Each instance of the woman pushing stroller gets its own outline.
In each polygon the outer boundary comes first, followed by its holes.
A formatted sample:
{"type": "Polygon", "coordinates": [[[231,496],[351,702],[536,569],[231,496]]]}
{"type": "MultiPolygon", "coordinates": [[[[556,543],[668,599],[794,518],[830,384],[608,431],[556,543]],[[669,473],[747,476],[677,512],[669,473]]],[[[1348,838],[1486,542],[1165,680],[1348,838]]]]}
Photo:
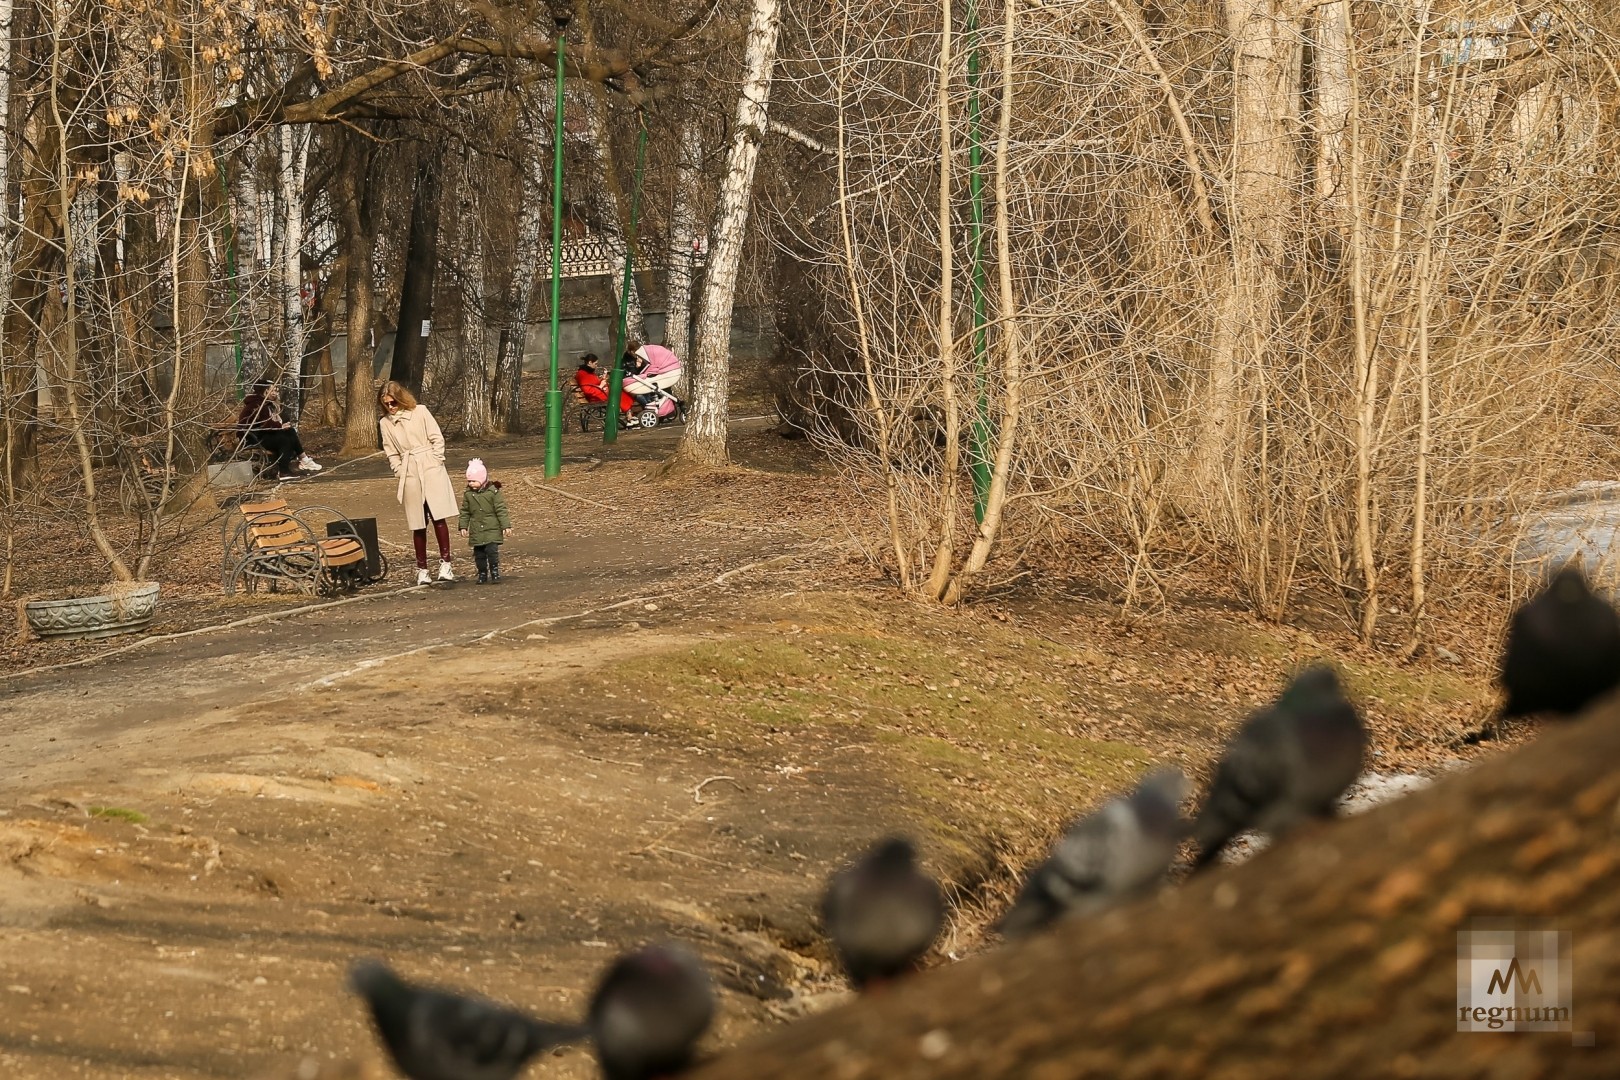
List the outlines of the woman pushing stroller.
{"type": "Polygon", "coordinates": [[[677,410],[681,405],[670,390],[681,380],[683,372],[681,360],[665,346],[645,344],[632,340],[628,344],[623,360],[625,375],[624,388],[644,410],[651,409],[658,415],[677,410]]]}

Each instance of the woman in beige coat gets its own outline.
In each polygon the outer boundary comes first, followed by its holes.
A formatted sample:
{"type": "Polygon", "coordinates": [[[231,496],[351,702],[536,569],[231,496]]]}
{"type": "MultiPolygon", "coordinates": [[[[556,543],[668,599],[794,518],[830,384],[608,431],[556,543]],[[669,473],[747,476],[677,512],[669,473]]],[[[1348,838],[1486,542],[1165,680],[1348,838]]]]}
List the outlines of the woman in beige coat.
{"type": "Polygon", "coordinates": [[[381,439],[394,475],[398,478],[397,499],[404,507],[408,524],[412,530],[418,571],[416,584],[428,584],[432,581],[427,567],[427,525],[431,520],[440,553],[439,581],[453,581],[448,519],[459,514],[458,499],[444,465],[445,444],[441,429],[427,408],[417,402],[408,390],[391,380],[384,385],[379,394],[381,439]]]}

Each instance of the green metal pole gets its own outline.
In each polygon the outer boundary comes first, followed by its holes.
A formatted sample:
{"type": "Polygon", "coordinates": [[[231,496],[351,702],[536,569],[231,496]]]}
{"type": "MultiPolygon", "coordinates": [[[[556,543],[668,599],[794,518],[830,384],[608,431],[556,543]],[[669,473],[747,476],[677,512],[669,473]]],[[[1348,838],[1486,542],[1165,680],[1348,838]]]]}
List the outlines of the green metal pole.
{"type": "Polygon", "coordinates": [[[566,20],[560,18],[555,21],[557,28],[556,48],[553,198],[552,263],[548,388],[546,398],[546,442],[544,466],[544,476],[549,479],[560,474],[563,401],[559,381],[560,289],[563,170],[564,89],[566,20]]]}
{"type": "MultiPolygon", "coordinates": [[[[235,382],[236,398],[239,404],[243,399],[243,367],[244,353],[241,328],[241,309],[236,262],[236,232],[227,211],[226,217],[227,241],[226,249],[227,269],[231,284],[232,306],[235,340],[235,382]]],[[[230,203],[226,167],[216,156],[216,166],[221,180],[222,194],[228,211],[230,203]]]]}
{"type": "Polygon", "coordinates": [[[979,88],[981,64],[977,0],[967,0],[965,32],[968,38],[970,185],[972,211],[972,308],[976,365],[976,406],[970,430],[970,469],[973,483],[975,519],[982,523],[991,480],[989,453],[990,438],[986,382],[988,366],[988,344],[984,255],[985,229],[981,106],[979,88]]]}
{"type": "Polygon", "coordinates": [[[604,444],[616,443],[618,433],[619,403],[623,380],[622,356],[627,339],[627,325],[629,298],[633,282],[634,248],[638,242],[639,205],[643,187],[647,136],[645,115],[641,113],[637,144],[637,160],[632,193],[629,230],[626,239],[626,251],[617,325],[609,377],[608,402],[603,439],[604,444]]]}

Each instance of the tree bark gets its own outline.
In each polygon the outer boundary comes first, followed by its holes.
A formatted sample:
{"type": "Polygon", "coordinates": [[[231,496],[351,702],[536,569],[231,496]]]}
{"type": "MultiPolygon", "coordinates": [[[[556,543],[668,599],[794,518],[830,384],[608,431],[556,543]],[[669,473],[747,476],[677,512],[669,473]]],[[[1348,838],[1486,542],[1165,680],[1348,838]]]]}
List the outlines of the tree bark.
{"type": "Polygon", "coordinates": [[[667,347],[684,360],[690,358],[692,302],[697,261],[702,239],[697,200],[702,178],[702,143],[697,119],[689,117],[680,124],[677,136],[674,192],[666,257],[665,280],[666,312],[664,337],[667,347]]]}
{"type": "Polygon", "coordinates": [[[10,112],[13,0],[0,0],[0,318],[4,317],[10,303],[14,242],[10,216],[12,209],[9,192],[11,131],[10,112]]]}
{"type": "MultiPolygon", "coordinates": [[[[488,351],[487,301],[485,284],[488,259],[479,205],[470,195],[463,199],[457,217],[458,260],[464,269],[460,277],[459,303],[460,351],[463,397],[463,432],[470,436],[486,436],[492,429],[488,351]]],[[[461,182],[471,191],[472,177],[464,175],[461,182]]]]}
{"type": "Polygon", "coordinates": [[[1298,87],[1294,60],[1299,33],[1296,16],[1274,0],[1228,0],[1225,14],[1233,55],[1232,121],[1233,165],[1228,211],[1232,256],[1217,285],[1203,417],[1192,464],[1193,491],[1218,492],[1217,471],[1237,452],[1251,373],[1263,360],[1266,340],[1275,321],[1281,286],[1277,270],[1284,262],[1284,241],[1296,206],[1294,178],[1298,170],[1291,116],[1298,87]]]}
{"type": "Polygon", "coordinates": [[[11,483],[22,488],[32,483],[38,468],[38,339],[60,262],[64,223],[58,217],[51,179],[55,171],[51,163],[59,134],[50,123],[36,119],[22,142],[27,156],[19,175],[25,218],[20,222],[13,251],[11,304],[4,314],[4,403],[7,410],[8,466],[11,483]]]}
{"type": "Polygon", "coordinates": [[[263,353],[258,343],[271,334],[281,316],[271,302],[272,290],[266,288],[266,268],[280,265],[275,242],[280,234],[272,219],[267,233],[259,180],[259,153],[264,141],[274,136],[273,132],[254,136],[245,142],[238,154],[230,188],[235,219],[234,234],[236,248],[238,308],[234,315],[233,332],[241,338],[244,381],[269,376],[275,365],[273,358],[263,353]]]}
{"type": "Polygon", "coordinates": [[[281,257],[279,275],[283,321],[282,361],[286,403],[290,406],[288,419],[295,424],[301,412],[304,386],[303,369],[306,342],[305,307],[303,295],[304,193],[309,151],[309,126],[284,125],[279,130],[278,204],[280,209],[281,257]]]}
{"type": "Polygon", "coordinates": [[[346,133],[343,142],[343,159],[339,170],[338,209],[342,238],[347,250],[345,263],[346,319],[346,405],[345,438],[341,452],[345,455],[368,453],[379,445],[372,337],[376,304],[374,266],[377,227],[371,195],[370,176],[373,150],[368,140],[358,134],[346,133]]]}
{"type": "Polygon", "coordinates": [[[677,454],[689,463],[705,466],[722,466],[728,462],[727,448],[730,341],[736,285],[749,215],[753,181],[760,145],[766,133],[769,99],[781,24],[780,0],[753,0],[746,49],[746,74],[734,124],[734,134],[720,193],[713,247],[709,256],[699,317],[698,336],[691,380],[692,409],[677,454]]]}
{"type": "MultiPolygon", "coordinates": [[[[194,422],[207,412],[206,366],[209,336],[219,314],[210,308],[209,286],[218,276],[209,261],[207,236],[225,210],[218,189],[219,180],[211,158],[203,158],[201,149],[187,155],[186,167],[198,170],[175,205],[177,255],[169,264],[173,281],[171,316],[175,333],[173,381],[166,420],[170,460],[179,476],[190,476],[189,486],[173,493],[172,500],[176,506],[190,506],[207,492],[204,466],[209,454],[205,428],[194,422]]],[[[190,146],[197,148],[213,147],[212,110],[204,108],[213,90],[205,71],[196,68],[189,77],[188,107],[196,118],[190,146]]]]}
{"type": "Polygon", "coordinates": [[[319,390],[321,425],[335,428],[341,421],[340,404],[331,352],[332,330],[336,315],[336,300],[342,294],[337,285],[345,273],[346,255],[341,253],[335,261],[326,280],[317,284],[315,316],[310,327],[309,355],[313,356],[319,390]]]}
{"type": "Polygon", "coordinates": [[[521,382],[523,358],[527,341],[529,317],[542,256],[541,235],[550,212],[548,158],[541,150],[547,137],[546,107],[539,90],[532,86],[527,88],[520,106],[522,188],[518,232],[506,325],[502,328],[493,397],[493,423],[497,431],[511,434],[521,431],[521,382]]]}
{"type": "MultiPolygon", "coordinates": [[[[33,381],[32,365],[22,359],[29,354],[13,350],[11,300],[17,245],[10,215],[11,135],[10,81],[11,75],[13,0],[0,0],[0,196],[0,284],[0,344],[6,348],[0,359],[0,414],[3,418],[3,458],[0,462],[0,481],[4,481],[7,504],[14,503],[16,483],[32,465],[35,441],[33,403],[25,401],[33,381]]],[[[11,565],[8,550],[5,586],[9,592],[11,565]]],[[[27,333],[26,325],[19,332],[27,333]]]]}
{"type": "Polygon", "coordinates": [[[1313,88],[1314,98],[1312,117],[1316,134],[1314,187],[1317,199],[1329,211],[1334,225],[1338,225],[1344,208],[1344,143],[1350,103],[1350,82],[1347,11],[1350,0],[1331,0],[1316,10],[1314,18],[1313,88]]]}
{"type": "Polygon", "coordinates": [[[421,394],[432,314],[436,271],[440,199],[439,147],[425,147],[416,177],[397,327],[390,378],[421,394]]]}
{"type": "Polygon", "coordinates": [[[1066,922],[1040,938],[925,973],[910,982],[793,1024],[691,1073],[695,1080],[791,1075],[799,1080],[946,1080],[950,1078],[1209,1077],[1255,1080],[1403,1076],[1452,1078],[1612,1077],[1612,1033],[1620,1027],[1620,855],[1614,836],[1614,812],[1620,797],[1620,705],[1612,701],[1585,718],[1547,730],[1536,742],[1353,819],[1310,828],[1237,868],[1215,871],[1100,917],[1066,922]],[[1526,929],[1547,918],[1572,936],[1572,1031],[1598,1033],[1596,1049],[1564,1034],[1481,1035],[1458,1030],[1458,932],[1489,917],[1512,919],[1526,929]]]}

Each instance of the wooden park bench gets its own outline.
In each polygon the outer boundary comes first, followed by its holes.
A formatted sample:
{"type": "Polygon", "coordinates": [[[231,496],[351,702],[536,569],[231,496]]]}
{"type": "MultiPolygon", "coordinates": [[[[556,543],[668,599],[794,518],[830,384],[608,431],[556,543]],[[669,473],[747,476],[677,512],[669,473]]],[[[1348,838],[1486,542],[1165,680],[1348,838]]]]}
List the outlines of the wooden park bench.
{"type": "Polygon", "coordinates": [[[281,498],[239,502],[240,516],[228,515],[222,525],[222,585],[227,595],[234,595],[239,588],[253,593],[263,586],[273,593],[283,587],[324,595],[353,592],[360,586],[386,578],[386,559],[379,553],[377,574],[369,574],[366,549],[357,528],[349,519],[331,507],[315,505],[293,509],[281,498]],[[327,537],[317,536],[308,519],[312,511],[327,515],[327,537]]]}

